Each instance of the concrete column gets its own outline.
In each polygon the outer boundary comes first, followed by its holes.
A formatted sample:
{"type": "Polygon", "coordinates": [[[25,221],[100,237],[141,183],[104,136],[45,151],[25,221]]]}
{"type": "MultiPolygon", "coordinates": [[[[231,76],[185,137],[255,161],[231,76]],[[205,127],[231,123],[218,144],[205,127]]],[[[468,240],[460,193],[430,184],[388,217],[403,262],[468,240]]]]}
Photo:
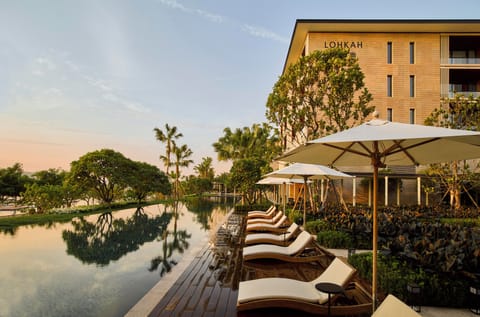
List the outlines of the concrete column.
{"type": "Polygon", "coordinates": [[[417,204],[420,205],[421,205],[421,177],[417,177],[417,204]]]}
{"type": "Polygon", "coordinates": [[[397,179],[396,189],[397,199],[397,206],[400,206],[400,194],[401,192],[400,187],[400,183],[401,179],[397,179]]]}
{"type": "Polygon", "coordinates": [[[388,206],[388,176],[385,176],[385,206],[388,206]]]}
{"type": "Polygon", "coordinates": [[[356,176],[353,176],[352,183],[352,204],[355,208],[356,204],[356,176]]]}

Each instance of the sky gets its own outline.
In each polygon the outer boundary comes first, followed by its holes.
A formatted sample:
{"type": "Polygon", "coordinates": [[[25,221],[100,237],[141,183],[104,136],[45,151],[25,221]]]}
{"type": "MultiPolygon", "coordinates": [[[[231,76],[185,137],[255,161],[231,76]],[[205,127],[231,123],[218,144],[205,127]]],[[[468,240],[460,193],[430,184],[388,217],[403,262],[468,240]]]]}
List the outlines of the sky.
{"type": "Polygon", "coordinates": [[[193,164],[182,173],[191,174],[204,157],[212,157],[216,175],[228,171],[232,163],[218,161],[212,144],[222,137],[224,128],[242,128],[266,121],[265,114],[267,97],[282,71],[296,19],[479,19],[480,4],[478,0],[393,1],[253,0],[232,1],[224,0],[0,0],[0,168],[6,168],[17,162],[22,164],[25,172],[32,172],[54,168],[69,170],[71,162],[90,152],[106,148],[120,152],[132,160],[145,162],[165,169],[158,156],[165,154],[165,146],[155,139],[154,127],[164,130],[165,124],[175,127],[184,135],[176,144],[187,144],[193,152],[193,164]]]}

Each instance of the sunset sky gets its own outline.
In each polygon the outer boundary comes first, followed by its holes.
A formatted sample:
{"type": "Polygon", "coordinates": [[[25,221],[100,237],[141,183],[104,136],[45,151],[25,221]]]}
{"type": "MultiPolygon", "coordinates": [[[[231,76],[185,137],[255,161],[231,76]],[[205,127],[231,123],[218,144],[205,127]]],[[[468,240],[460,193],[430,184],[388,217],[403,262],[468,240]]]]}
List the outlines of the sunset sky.
{"type": "Polygon", "coordinates": [[[153,128],[164,128],[165,123],[177,127],[184,136],[178,143],[188,145],[193,151],[194,166],[207,156],[214,158],[217,174],[229,169],[229,164],[218,164],[212,145],[222,136],[224,127],[240,128],[265,121],[265,105],[268,95],[282,70],[296,19],[479,19],[480,4],[479,0],[437,1],[360,1],[356,0],[330,1],[312,0],[308,1],[256,0],[233,1],[133,0],[11,0],[3,0],[0,6],[0,169],[20,162],[27,173],[56,167],[68,170],[71,162],[88,152],[104,148],[111,148],[134,160],[147,162],[163,168],[158,158],[164,151],[164,145],[155,140],[153,128]]]}

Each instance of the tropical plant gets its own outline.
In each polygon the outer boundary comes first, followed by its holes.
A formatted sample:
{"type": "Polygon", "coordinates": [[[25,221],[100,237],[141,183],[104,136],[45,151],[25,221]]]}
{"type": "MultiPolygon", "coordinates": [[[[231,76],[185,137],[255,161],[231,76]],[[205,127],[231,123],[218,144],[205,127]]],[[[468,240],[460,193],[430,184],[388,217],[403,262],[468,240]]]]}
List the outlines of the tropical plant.
{"type": "Polygon", "coordinates": [[[212,166],[212,161],[213,161],[211,157],[204,157],[203,159],[202,157],[202,162],[194,167],[194,169],[198,174],[199,177],[211,180],[214,178],[215,174],[214,170],[212,166]]]}
{"type": "Polygon", "coordinates": [[[194,162],[189,158],[193,153],[192,151],[186,144],[179,146],[173,141],[173,152],[175,161],[172,163],[175,167],[175,171],[174,175],[175,181],[175,195],[178,197],[180,193],[180,177],[181,173],[180,168],[183,167],[187,167],[194,162]]]}
{"type": "Polygon", "coordinates": [[[360,68],[357,58],[346,49],[340,48],[314,51],[301,58],[287,69],[275,84],[268,98],[266,115],[267,119],[279,128],[282,141],[282,148],[286,149],[291,145],[297,145],[316,138],[347,129],[364,121],[367,116],[374,111],[374,107],[368,105],[373,98],[364,84],[364,75],[360,68]]]}
{"type": "Polygon", "coordinates": [[[278,141],[277,131],[265,123],[261,124],[253,124],[251,128],[248,127],[238,128],[233,131],[228,127],[224,129],[224,136],[214,143],[213,146],[218,155],[218,159],[221,161],[255,158],[263,159],[267,162],[271,162],[281,151],[278,141]]]}
{"type": "Polygon", "coordinates": [[[184,135],[177,131],[177,127],[175,126],[170,127],[168,123],[165,126],[165,132],[156,127],[153,129],[155,133],[156,139],[161,142],[166,144],[166,150],[165,155],[161,155],[160,158],[163,161],[166,168],[166,174],[169,175],[169,169],[172,165],[171,160],[171,155],[174,150],[174,140],[178,139],[184,135]]]}

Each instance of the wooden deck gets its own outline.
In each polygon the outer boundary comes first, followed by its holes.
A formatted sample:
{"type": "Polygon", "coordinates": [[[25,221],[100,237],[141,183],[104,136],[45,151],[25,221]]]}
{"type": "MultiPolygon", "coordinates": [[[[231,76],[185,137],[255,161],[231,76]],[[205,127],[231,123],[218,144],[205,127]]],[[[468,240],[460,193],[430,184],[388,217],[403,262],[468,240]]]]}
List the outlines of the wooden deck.
{"type": "Polygon", "coordinates": [[[321,273],[332,259],[333,255],[327,254],[321,261],[301,263],[291,263],[274,260],[259,260],[243,262],[242,257],[245,224],[244,219],[244,214],[234,212],[228,218],[226,222],[218,231],[214,240],[209,245],[205,246],[156,306],[149,316],[193,316],[206,317],[223,316],[227,317],[234,316],[244,317],[269,316],[314,316],[302,312],[286,309],[262,309],[238,312],[236,308],[239,281],[272,276],[291,278],[305,281],[314,279],[321,273]]]}

